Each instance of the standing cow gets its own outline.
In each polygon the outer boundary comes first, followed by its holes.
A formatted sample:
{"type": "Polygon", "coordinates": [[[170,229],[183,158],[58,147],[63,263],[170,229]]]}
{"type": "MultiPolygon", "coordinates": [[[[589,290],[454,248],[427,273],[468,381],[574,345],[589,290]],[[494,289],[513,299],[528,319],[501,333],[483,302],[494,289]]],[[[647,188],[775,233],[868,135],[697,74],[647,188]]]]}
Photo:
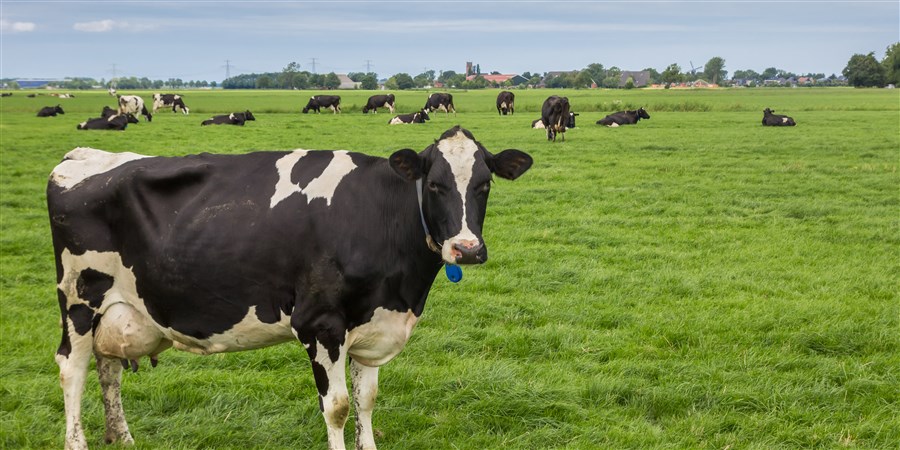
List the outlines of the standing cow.
{"type": "Polygon", "coordinates": [[[119,114],[122,115],[130,113],[136,116],[140,114],[144,116],[148,122],[152,121],[152,114],[147,109],[142,98],[138,96],[129,95],[118,96],[119,114]]]}
{"type": "Polygon", "coordinates": [[[453,102],[453,98],[451,94],[447,93],[434,93],[429,96],[423,109],[430,113],[439,110],[443,110],[448,116],[451,111],[456,115],[456,111],[453,102]]]}
{"type": "Polygon", "coordinates": [[[361,153],[301,150],[225,155],[205,154],[182,157],[156,157],[76,147],[50,174],[47,196],[57,273],[57,292],[64,330],[56,355],[64,395],[67,449],[87,449],[81,414],[81,399],[92,353],[95,357],[106,411],[106,442],[134,443],[124,416],[120,387],[123,360],[136,369],[138,359],[149,355],[152,364],[168,346],[199,354],[242,351],[299,339],[309,357],[331,449],[344,449],[344,427],[351,403],[345,381],[348,359],[354,395],[357,448],[375,449],[372,419],[379,369],[402,350],[421,315],[437,272],[446,264],[482,264],[488,256],[482,232],[493,175],[514,181],[531,167],[532,157],[512,148],[493,155],[468,132],[456,126],[419,153],[409,149],[398,150],[386,159],[361,153]]]}
{"type": "Polygon", "coordinates": [[[621,125],[626,125],[635,124],[642,119],[650,120],[650,116],[642,107],[637,110],[621,111],[608,115],[602,119],[598,120],[595,124],[611,127],[617,127],[621,125]]]}
{"type": "Polygon", "coordinates": [[[341,99],[341,96],[321,95],[317,95],[311,97],[306,106],[302,109],[302,113],[306,114],[309,110],[313,110],[317,113],[320,113],[320,108],[331,108],[334,114],[341,113],[340,103],[341,99]]]}
{"type": "Polygon", "coordinates": [[[503,115],[510,115],[514,114],[514,104],[515,96],[513,92],[507,91],[501,91],[498,95],[496,103],[498,114],[503,115]]]}
{"type": "Polygon", "coordinates": [[[565,141],[565,134],[567,127],[567,122],[575,117],[569,113],[570,106],[567,97],[561,97],[553,95],[547,98],[542,106],[542,112],[541,121],[547,133],[547,139],[555,142],[558,134],[562,135],[562,141],[565,141]]]}
{"type": "Polygon", "coordinates": [[[796,124],[793,118],[784,115],[780,115],[774,114],[774,110],[767,108],[763,111],[764,115],[762,122],[762,126],[795,126],[796,124]]]}
{"type": "Polygon", "coordinates": [[[165,94],[155,93],[153,96],[153,102],[152,113],[156,114],[159,108],[172,108],[173,113],[180,109],[184,115],[189,115],[189,109],[185,104],[181,95],[175,94],[165,94]]]}
{"type": "Polygon", "coordinates": [[[387,94],[385,95],[374,95],[369,97],[366,105],[363,107],[362,112],[365,114],[371,111],[377,114],[377,108],[382,107],[387,107],[393,115],[395,107],[395,98],[394,94],[387,94]]]}
{"type": "Polygon", "coordinates": [[[60,105],[57,105],[53,107],[50,106],[44,107],[37,113],[37,117],[54,117],[58,114],[66,114],[63,110],[60,105]]]}

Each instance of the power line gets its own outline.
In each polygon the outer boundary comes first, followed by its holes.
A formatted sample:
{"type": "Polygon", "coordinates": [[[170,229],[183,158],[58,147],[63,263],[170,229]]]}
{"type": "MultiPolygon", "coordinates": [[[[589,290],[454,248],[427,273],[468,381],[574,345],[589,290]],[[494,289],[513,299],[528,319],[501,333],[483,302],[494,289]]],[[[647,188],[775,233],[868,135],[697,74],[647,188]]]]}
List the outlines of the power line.
{"type": "Polygon", "coordinates": [[[371,64],[371,60],[366,59],[366,73],[371,73],[371,67],[370,69],[371,64]]]}
{"type": "Polygon", "coordinates": [[[316,67],[315,69],[316,59],[318,58],[310,58],[311,62],[312,73],[315,74],[316,74],[316,67]]]}

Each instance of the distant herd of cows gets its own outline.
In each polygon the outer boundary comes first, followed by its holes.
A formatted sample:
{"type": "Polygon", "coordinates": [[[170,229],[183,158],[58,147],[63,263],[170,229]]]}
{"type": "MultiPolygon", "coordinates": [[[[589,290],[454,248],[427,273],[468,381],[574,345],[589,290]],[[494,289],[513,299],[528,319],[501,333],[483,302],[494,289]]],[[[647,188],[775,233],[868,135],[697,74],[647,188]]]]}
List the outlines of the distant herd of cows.
{"type": "MultiPolygon", "coordinates": [[[[100,117],[90,119],[77,125],[78,130],[124,130],[129,123],[139,123],[137,117],[142,114],[149,123],[160,108],[172,108],[173,113],[180,111],[185,115],[190,113],[181,95],[155,93],[153,97],[152,112],[148,110],[142,98],[135,95],[117,95],[118,109],[113,109],[105,106],[100,117]]],[[[568,98],[552,95],[545,100],[541,109],[541,117],[531,122],[531,128],[546,130],[548,140],[555,141],[558,136],[563,140],[567,129],[575,127],[575,117],[580,114],[571,112],[568,98]]],[[[430,120],[429,112],[441,111],[457,114],[452,95],[448,93],[432,93],[419,111],[413,113],[396,115],[388,121],[389,125],[420,123],[430,120]]],[[[635,110],[614,112],[597,121],[596,124],[611,127],[635,124],[642,119],[650,119],[650,115],[642,108],[635,110]]],[[[302,113],[314,112],[320,113],[322,109],[330,109],[334,114],[341,113],[341,97],[336,95],[315,95],[310,98],[302,113]]],[[[247,111],[215,116],[201,122],[201,126],[212,125],[234,125],[243,126],[246,121],[256,120],[251,111],[247,111]]],[[[393,114],[395,110],[395,96],[391,94],[371,95],[362,110],[363,114],[371,112],[377,113],[378,108],[386,108],[393,114]]],[[[498,115],[514,115],[515,94],[509,91],[500,91],[496,101],[498,115]]],[[[773,110],[766,108],[763,112],[762,126],[795,126],[795,122],[791,117],[774,114],[773,110]]],[[[37,117],[51,117],[65,113],[60,105],[43,107],[38,113],[37,117]]],[[[61,98],[74,97],[68,94],[51,94],[61,98]]]]}

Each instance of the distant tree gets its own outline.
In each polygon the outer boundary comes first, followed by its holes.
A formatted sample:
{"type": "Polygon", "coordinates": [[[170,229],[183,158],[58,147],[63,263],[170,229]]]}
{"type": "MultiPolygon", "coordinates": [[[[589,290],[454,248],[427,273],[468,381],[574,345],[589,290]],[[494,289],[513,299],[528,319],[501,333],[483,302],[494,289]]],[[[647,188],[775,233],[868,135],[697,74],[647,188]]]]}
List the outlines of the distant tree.
{"type": "Polygon", "coordinates": [[[727,76],[727,71],[724,70],[725,64],[725,60],[720,57],[713,57],[708,61],[704,67],[704,77],[712,83],[717,84],[723,80],[725,80],[727,76]]]}
{"type": "Polygon", "coordinates": [[[673,63],[668,66],[661,74],[661,80],[668,85],[669,84],[682,82],[684,78],[681,71],[681,67],[677,64],[673,63]]]}
{"type": "Polygon", "coordinates": [[[621,75],[621,69],[615,66],[611,66],[606,72],[606,76],[602,82],[602,86],[608,88],[618,88],[621,75]]]}
{"type": "Polygon", "coordinates": [[[349,72],[347,75],[352,81],[357,82],[361,82],[363,78],[366,74],[362,72],[349,72]]]}
{"type": "Polygon", "coordinates": [[[259,89],[267,89],[271,88],[272,83],[272,79],[268,76],[266,75],[262,75],[256,79],[256,88],[259,89]]]}
{"type": "Polygon", "coordinates": [[[883,86],[885,80],[884,67],[878,62],[874,56],[874,52],[870,52],[868,55],[854,54],[849,60],[847,66],[842,70],[843,75],[847,77],[849,84],[856,87],[870,87],[883,86]]]}
{"type": "Polygon", "coordinates": [[[447,81],[455,76],[458,74],[454,71],[450,70],[446,71],[444,71],[438,76],[437,80],[445,84],[451,84],[447,81]]]}
{"type": "Polygon", "coordinates": [[[410,89],[415,87],[415,83],[413,79],[409,74],[405,73],[398,73],[391,77],[385,85],[390,89],[396,89],[403,90],[410,89]]]}
{"type": "Polygon", "coordinates": [[[215,88],[217,87],[217,82],[215,81],[211,81],[210,83],[210,87],[215,88]]]}
{"type": "Polygon", "coordinates": [[[378,88],[377,78],[372,74],[367,74],[360,80],[361,84],[361,89],[374,90],[378,88]]]}
{"type": "Polygon", "coordinates": [[[745,70],[736,70],[731,78],[736,79],[743,79],[747,80],[758,81],[756,82],[762,81],[760,74],[751,69],[745,70]]]}
{"type": "Polygon", "coordinates": [[[333,71],[325,75],[324,82],[324,87],[329,90],[336,89],[340,86],[341,82],[337,75],[333,71]]]}
{"type": "Polygon", "coordinates": [[[278,84],[280,88],[287,89],[291,89],[294,83],[293,79],[300,70],[300,65],[296,62],[291,62],[283,68],[281,73],[278,78],[278,84]]]}
{"type": "Polygon", "coordinates": [[[661,75],[656,69],[647,67],[649,68],[646,68],[642,70],[648,72],[649,72],[650,76],[649,83],[652,84],[656,84],[661,82],[661,75]]]}
{"type": "Polygon", "coordinates": [[[591,83],[597,83],[599,87],[602,83],[602,82],[606,75],[606,71],[602,64],[598,63],[592,63],[580,71],[579,76],[579,80],[590,80],[586,83],[589,87],[591,83]]]}
{"type": "Polygon", "coordinates": [[[624,86],[625,89],[633,89],[635,86],[633,77],[629,76],[626,81],[625,85],[624,86]]]}
{"type": "Polygon", "coordinates": [[[428,70],[414,77],[415,86],[421,88],[433,84],[435,75],[435,70],[428,70]]]}
{"type": "Polygon", "coordinates": [[[773,67],[768,67],[770,68],[767,68],[762,72],[760,76],[761,80],[767,80],[776,78],[778,75],[779,71],[777,68],[773,67]]]}
{"type": "Polygon", "coordinates": [[[292,88],[301,90],[310,88],[310,79],[307,71],[297,73],[293,78],[292,88]]]}
{"type": "Polygon", "coordinates": [[[900,42],[890,45],[886,50],[885,57],[882,62],[882,65],[884,69],[885,77],[885,83],[897,85],[900,84],[900,42]]]}

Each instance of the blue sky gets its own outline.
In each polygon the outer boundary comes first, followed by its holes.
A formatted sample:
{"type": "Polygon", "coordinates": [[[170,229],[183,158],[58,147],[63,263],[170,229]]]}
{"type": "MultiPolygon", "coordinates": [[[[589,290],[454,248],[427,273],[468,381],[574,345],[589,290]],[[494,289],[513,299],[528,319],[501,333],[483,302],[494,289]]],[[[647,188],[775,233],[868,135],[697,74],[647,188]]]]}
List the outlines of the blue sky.
{"type": "Polygon", "coordinates": [[[233,74],[280,70],[293,60],[303,69],[321,73],[366,71],[367,61],[382,78],[402,71],[414,76],[426,69],[463,71],[467,60],[479,64],[484,72],[516,73],[579,69],[596,62],[630,71],[651,67],[661,71],[672,62],[687,70],[692,63],[699,68],[715,55],[724,58],[728,74],[740,69],[762,70],[771,66],[798,73],[815,72],[840,74],[852,54],[873,52],[880,61],[887,46],[900,40],[900,1],[552,1],[272,1],[81,1],[1,0],[0,5],[0,77],[48,77],[83,76],[108,79],[115,75],[170,79],[222,81],[228,60],[233,74]]]}

